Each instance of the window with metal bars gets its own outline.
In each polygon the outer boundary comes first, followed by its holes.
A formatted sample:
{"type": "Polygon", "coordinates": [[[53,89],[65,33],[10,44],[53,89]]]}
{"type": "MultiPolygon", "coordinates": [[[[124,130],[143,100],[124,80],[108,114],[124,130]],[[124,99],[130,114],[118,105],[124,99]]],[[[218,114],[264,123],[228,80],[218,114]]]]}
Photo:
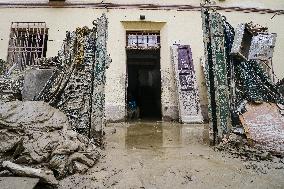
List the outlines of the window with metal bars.
{"type": "Polygon", "coordinates": [[[160,47],[160,34],[157,30],[157,32],[153,31],[149,32],[135,31],[128,31],[126,34],[126,49],[159,49],[160,47]]]}
{"type": "Polygon", "coordinates": [[[11,27],[9,43],[8,50],[8,58],[7,56],[8,67],[17,67],[21,70],[25,70],[26,66],[30,66],[37,65],[37,59],[39,58],[46,57],[47,45],[48,33],[48,29],[45,22],[12,22],[11,27]]]}

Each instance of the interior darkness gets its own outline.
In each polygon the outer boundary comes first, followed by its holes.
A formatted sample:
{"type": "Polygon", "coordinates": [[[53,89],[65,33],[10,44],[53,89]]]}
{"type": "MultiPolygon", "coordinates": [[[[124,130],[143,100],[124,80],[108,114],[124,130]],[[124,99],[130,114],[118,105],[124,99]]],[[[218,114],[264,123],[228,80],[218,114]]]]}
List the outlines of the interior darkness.
{"type": "Polygon", "coordinates": [[[127,50],[127,67],[128,77],[127,100],[127,105],[130,98],[134,98],[138,106],[140,111],[139,118],[142,119],[150,119],[161,120],[161,86],[160,63],[160,50],[127,50]]]}
{"type": "Polygon", "coordinates": [[[243,38],[241,44],[241,54],[243,54],[247,60],[249,53],[249,51],[251,44],[253,36],[251,32],[247,30],[249,29],[245,28],[243,38]]]}

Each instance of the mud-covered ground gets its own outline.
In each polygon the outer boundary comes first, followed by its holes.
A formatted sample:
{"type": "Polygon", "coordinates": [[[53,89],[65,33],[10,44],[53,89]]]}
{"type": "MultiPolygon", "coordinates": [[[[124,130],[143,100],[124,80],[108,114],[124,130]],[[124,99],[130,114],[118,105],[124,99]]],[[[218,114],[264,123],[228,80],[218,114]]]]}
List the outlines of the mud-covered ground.
{"type": "Polygon", "coordinates": [[[105,150],[102,150],[103,156],[97,164],[84,175],[77,174],[66,178],[60,182],[60,189],[75,188],[109,188],[126,189],[130,188],[161,189],[203,188],[270,188],[284,188],[284,168],[283,159],[275,158],[271,160],[261,161],[246,161],[239,158],[233,158],[232,155],[225,152],[216,151],[208,145],[208,125],[182,125],[174,123],[142,122],[126,124],[109,124],[106,129],[105,144],[105,150]]]}

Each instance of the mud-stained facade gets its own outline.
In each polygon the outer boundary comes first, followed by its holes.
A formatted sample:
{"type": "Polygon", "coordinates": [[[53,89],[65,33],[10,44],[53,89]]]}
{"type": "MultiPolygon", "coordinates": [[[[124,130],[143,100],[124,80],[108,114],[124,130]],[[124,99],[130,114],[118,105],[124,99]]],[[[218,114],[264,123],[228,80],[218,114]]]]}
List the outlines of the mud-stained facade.
{"type": "MultiPolygon", "coordinates": [[[[201,0],[197,0],[143,1],[144,4],[137,0],[133,1],[125,0],[102,1],[80,0],[67,0],[63,3],[57,2],[51,3],[47,0],[22,1],[0,0],[0,58],[6,60],[7,58],[11,22],[45,22],[48,29],[48,36],[46,56],[51,57],[56,55],[66,35],[65,31],[71,31],[75,28],[85,26],[92,27],[92,21],[98,18],[104,13],[108,20],[107,51],[113,61],[106,72],[105,104],[106,112],[106,119],[109,121],[121,121],[125,119],[126,115],[126,87],[127,73],[126,32],[129,31],[159,31],[160,35],[160,61],[161,83],[161,112],[163,120],[169,120],[178,119],[178,101],[177,88],[175,84],[174,70],[171,61],[170,47],[174,44],[186,44],[190,45],[192,52],[192,56],[200,99],[200,104],[204,120],[208,119],[207,104],[208,104],[206,88],[203,71],[201,65],[204,54],[204,50],[202,26],[200,7],[201,0]],[[146,18],[141,20],[141,15],[146,18]]],[[[228,19],[234,28],[240,23],[247,23],[253,21],[269,28],[270,32],[277,33],[277,40],[274,51],[273,58],[273,65],[276,76],[280,79],[284,77],[284,67],[282,63],[284,56],[281,49],[284,49],[284,26],[278,24],[284,22],[284,15],[282,10],[284,9],[284,2],[281,0],[267,1],[269,0],[250,0],[246,1],[240,0],[227,0],[223,1],[216,1],[216,9],[228,19]]]]}

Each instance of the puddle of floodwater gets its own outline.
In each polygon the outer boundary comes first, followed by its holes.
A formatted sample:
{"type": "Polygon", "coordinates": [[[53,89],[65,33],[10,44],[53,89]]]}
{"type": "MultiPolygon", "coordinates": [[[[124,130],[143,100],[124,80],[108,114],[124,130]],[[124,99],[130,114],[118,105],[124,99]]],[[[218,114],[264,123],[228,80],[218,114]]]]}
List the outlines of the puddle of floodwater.
{"type": "Polygon", "coordinates": [[[125,145],[127,149],[151,149],[155,150],[161,148],[169,148],[173,147],[175,148],[182,147],[186,145],[194,144],[198,143],[203,144],[209,144],[209,139],[208,126],[206,125],[200,124],[184,125],[176,123],[161,123],[157,122],[157,123],[154,122],[150,123],[138,122],[136,123],[130,123],[126,129],[125,138],[125,145]]]}

